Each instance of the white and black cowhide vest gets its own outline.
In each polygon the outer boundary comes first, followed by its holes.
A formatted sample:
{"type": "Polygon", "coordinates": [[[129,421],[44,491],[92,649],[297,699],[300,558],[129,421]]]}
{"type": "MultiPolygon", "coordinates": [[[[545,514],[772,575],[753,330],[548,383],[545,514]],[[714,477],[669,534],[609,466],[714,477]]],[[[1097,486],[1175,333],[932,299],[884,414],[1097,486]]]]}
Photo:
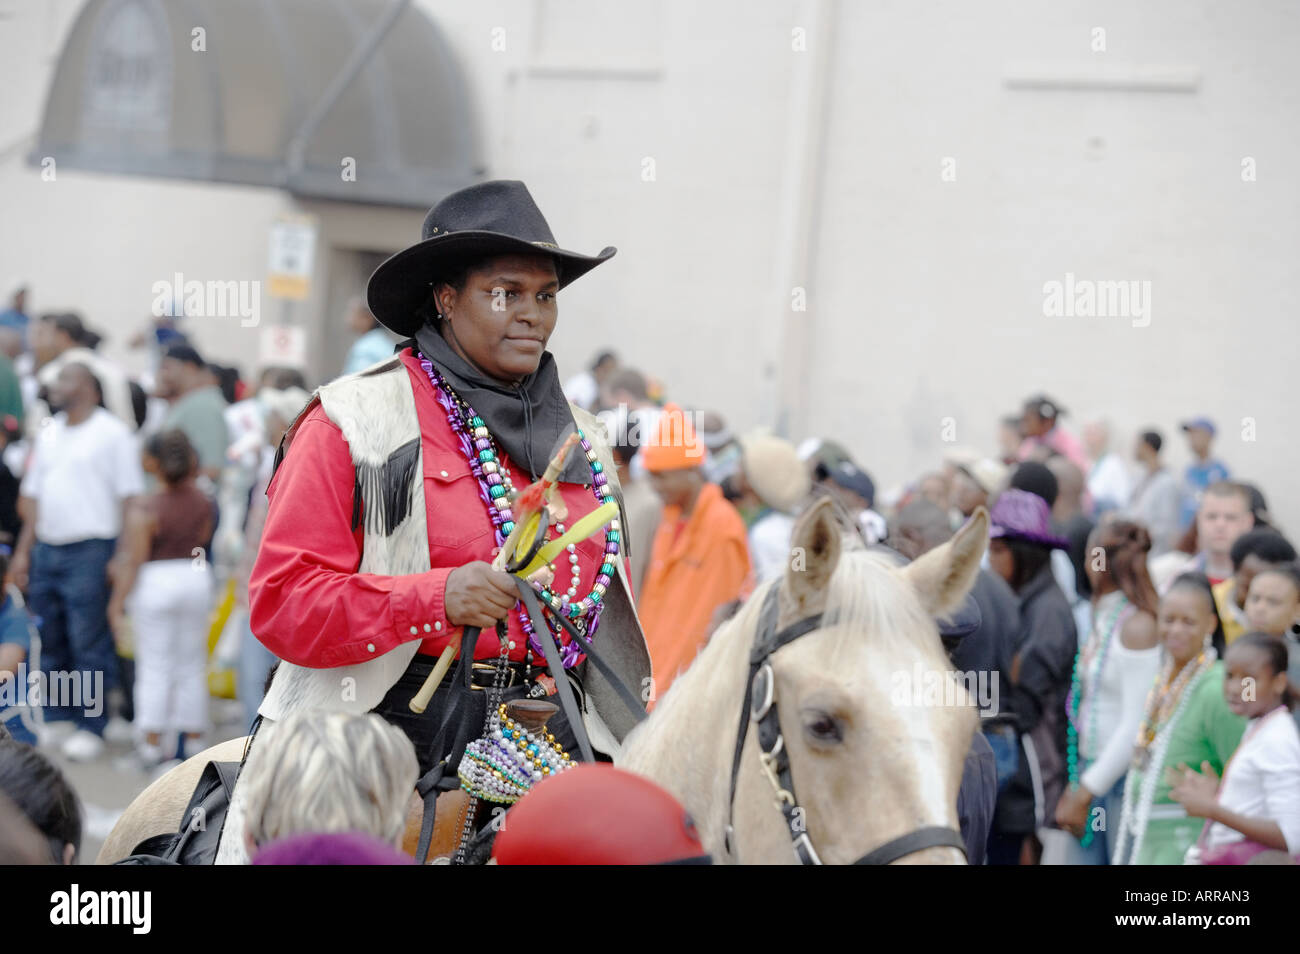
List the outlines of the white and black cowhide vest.
{"type": "MultiPolygon", "coordinates": [[[[341,432],[348,445],[357,478],[354,506],[354,522],[364,512],[362,556],[357,572],[384,575],[406,575],[431,570],[426,518],[420,431],[408,372],[400,360],[392,360],[324,385],[299,416],[299,421],[318,403],[341,432]]],[[[300,708],[323,708],[331,711],[364,712],[373,709],[407,668],[421,643],[417,638],[364,663],[323,669],[307,668],[282,660],[258,713],[275,721],[300,708]]],[[[291,428],[280,451],[282,456],[293,437],[291,428]]]]}
{"type": "MultiPolygon", "coordinates": [[[[356,475],[354,522],[363,526],[363,547],[358,572],[391,575],[422,573],[431,569],[419,421],[409,375],[404,363],[395,358],[322,386],[286,434],[277,458],[277,466],[290,446],[297,424],[318,402],[329,419],[338,426],[348,446],[356,475]]],[[[406,670],[422,641],[413,639],[365,663],[322,669],[307,668],[282,661],[258,712],[273,722],[296,710],[311,708],[361,713],[373,709],[406,670]]],[[[650,680],[650,659],[620,559],[616,568],[617,589],[611,586],[598,637],[603,655],[623,682],[637,694],[650,680]]],[[[593,670],[585,673],[584,721],[595,748],[612,756],[635,721],[609,685],[593,670]]],[[[575,421],[588,437],[621,504],[621,490],[603,427],[587,412],[571,406],[575,421]]]]}

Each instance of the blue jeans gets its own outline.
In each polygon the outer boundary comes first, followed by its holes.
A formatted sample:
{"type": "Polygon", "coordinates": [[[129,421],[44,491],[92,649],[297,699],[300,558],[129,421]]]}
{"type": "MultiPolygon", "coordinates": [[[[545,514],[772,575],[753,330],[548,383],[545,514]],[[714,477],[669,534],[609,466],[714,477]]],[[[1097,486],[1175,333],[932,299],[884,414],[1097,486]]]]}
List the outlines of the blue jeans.
{"type": "Polygon", "coordinates": [[[264,696],[263,689],[269,670],[279,660],[253,634],[245,611],[243,630],[239,651],[236,691],[245,713],[245,725],[251,727],[264,696]]]}
{"type": "MultiPolygon", "coordinates": [[[[31,730],[25,721],[26,709],[23,707],[0,705],[0,722],[8,731],[15,741],[33,746],[37,744],[37,738],[31,730]]],[[[14,691],[20,690],[25,691],[28,686],[10,687],[14,691]]]]}
{"type": "Polygon", "coordinates": [[[1019,765],[1020,744],[1015,729],[1007,724],[982,730],[993,751],[995,762],[998,794],[1002,792],[1008,782],[1017,772],[1019,765]]]}
{"type": "Polygon", "coordinates": [[[45,721],[74,721],[78,727],[102,736],[107,719],[105,694],[118,683],[118,661],[106,614],[111,588],[105,572],[115,546],[115,540],[94,539],[59,546],[36,542],[32,551],[28,590],[29,609],[37,618],[41,641],[41,667],[46,679],[45,721]]]}

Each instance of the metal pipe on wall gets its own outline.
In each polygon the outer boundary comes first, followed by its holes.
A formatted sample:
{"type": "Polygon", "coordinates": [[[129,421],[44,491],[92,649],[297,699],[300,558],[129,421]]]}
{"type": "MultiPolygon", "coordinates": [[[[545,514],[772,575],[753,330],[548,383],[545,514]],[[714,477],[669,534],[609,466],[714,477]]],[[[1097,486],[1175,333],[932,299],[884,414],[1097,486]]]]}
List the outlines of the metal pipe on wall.
{"type": "Polygon", "coordinates": [[[772,394],[771,369],[775,368],[775,407],[766,409],[765,419],[774,420],[776,433],[796,439],[807,435],[807,390],[804,383],[809,373],[817,301],[811,287],[815,265],[816,239],[821,219],[822,184],[825,170],[825,144],[829,113],[829,86],[833,68],[833,29],[838,16],[839,0],[806,0],[794,21],[793,31],[805,23],[802,50],[796,33],[791,38],[793,65],[784,165],[786,169],[777,224],[777,287],[774,293],[779,315],[768,365],[768,394],[772,394]]]}

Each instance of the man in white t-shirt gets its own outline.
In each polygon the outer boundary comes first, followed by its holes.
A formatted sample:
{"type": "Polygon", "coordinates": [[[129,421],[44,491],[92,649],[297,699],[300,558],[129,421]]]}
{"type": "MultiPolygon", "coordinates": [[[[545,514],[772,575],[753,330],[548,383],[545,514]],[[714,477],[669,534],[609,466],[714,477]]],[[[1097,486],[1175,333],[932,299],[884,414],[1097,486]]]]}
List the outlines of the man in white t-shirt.
{"type": "Polygon", "coordinates": [[[144,490],[138,443],[126,425],[102,407],[100,385],[85,364],[65,364],[50,388],[50,399],[59,412],[39,430],[20,490],[19,508],[24,524],[10,567],[10,578],[27,591],[29,608],[40,618],[41,668],[47,675],[46,721],[73,729],[63,745],[64,755],[75,760],[93,760],[102,750],[107,715],[105,694],[117,683],[117,658],[106,612],[111,589],[106,571],[123,525],[124,508],[144,490]]]}
{"type": "Polygon", "coordinates": [[[1128,468],[1119,454],[1109,449],[1109,429],[1104,421],[1094,420],[1085,425],[1082,437],[1086,451],[1093,464],[1087,474],[1087,489],[1094,508],[1094,517],[1113,510],[1123,510],[1128,504],[1131,491],[1131,479],[1128,468]]]}
{"type": "MultiPolygon", "coordinates": [[[[114,363],[84,345],[86,331],[77,315],[67,313],[46,315],[30,324],[29,338],[35,363],[33,373],[37,386],[37,397],[40,390],[52,388],[60,370],[69,363],[79,363],[89,368],[99,384],[103,399],[103,406],[121,420],[133,432],[136,428],[134,409],[129,382],[124,372],[114,363]]],[[[44,408],[38,406],[28,417],[27,435],[33,437],[45,418],[44,408]]],[[[48,412],[54,413],[55,408],[51,407],[48,412]]]]}

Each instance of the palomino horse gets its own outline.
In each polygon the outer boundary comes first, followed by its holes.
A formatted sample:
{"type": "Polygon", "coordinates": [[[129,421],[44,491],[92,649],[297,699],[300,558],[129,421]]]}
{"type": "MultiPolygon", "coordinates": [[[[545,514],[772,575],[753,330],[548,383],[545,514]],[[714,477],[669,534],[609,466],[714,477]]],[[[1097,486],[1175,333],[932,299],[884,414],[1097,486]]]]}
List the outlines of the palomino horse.
{"type": "MultiPolygon", "coordinates": [[[[771,659],[782,734],[808,835],[824,863],[850,863],[890,840],[928,825],[956,829],[956,792],[977,719],[965,688],[955,682],[945,699],[961,705],[922,705],[920,687],[906,686],[916,673],[949,673],[934,618],[955,610],[973,584],[987,542],[988,516],[982,508],[952,540],[899,570],[885,558],[860,550],[844,550],[829,501],[820,501],[802,517],[795,529],[790,567],[782,579],[763,586],[715,636],[642,724],[626,740],[617,764],[653,778],[679,798],[695,820],[706,848],[716,860],[752,863],[793,863],[796,859],[784,815],[774,805],[772,784],[761,766],[755,732],[750,728],[731,806],[731,766],[748,671],[749,654],[768,589],[779,586],[777,627],[823,612],[829,622],[781,648],[771,659]],[[733,853],[723,843],[729,817],[734,828],[733,853]]],[[[183,810],[208,759],[238,760],[245,740],[238,738],[206,750],[157,780],[131,803],[103,846],[97,863],[114,863],[148,836],[179,830],[183,810]]],[[[960,851],[933,846],[901,858],[902,863],[962,863],[960,851]]],[[[419,830],[415,813],[407,835],[419,830]]]]}
{"type": "MultiPolygon", "coordinates": [[[[770,656],[782,736],[807,835],[823,863],[851,863],[887,843],[929,826],[956,829],[956,795],[977,718],[968,693],[953,678],[933,620],[956,609],[972,586],[987,542],[988,516],[982,507],[953,539],[900,570],[881,556],[863,550],[843,551],[829,501],[821,501],[795,527],[791,563],[783,578],[760,587],[734,618],[718,630],[687,671],[673,683],[647,720],[625,739],[619,765],[646,775],[677,795],[695,821],[705,847],[717,862],[795,863],[790,826],[775,801],[775,781],[763,770],[754,726],[749,723],[732,805],[732,768],[751,650],[768,590],[779,586],[777,629],[824,612],[828,623],[786,644],[770,656]],[[953,682],[945,699],[962,705],[922,705],[920,688],[908,685],[923,671],[953,682]],[[735,829],[729,852],[724,836],[729,816],[735,829]]],[[[952,847],[930,847],[901,857],[901,863],[963,863],[963,854],[952,847]]]]}

